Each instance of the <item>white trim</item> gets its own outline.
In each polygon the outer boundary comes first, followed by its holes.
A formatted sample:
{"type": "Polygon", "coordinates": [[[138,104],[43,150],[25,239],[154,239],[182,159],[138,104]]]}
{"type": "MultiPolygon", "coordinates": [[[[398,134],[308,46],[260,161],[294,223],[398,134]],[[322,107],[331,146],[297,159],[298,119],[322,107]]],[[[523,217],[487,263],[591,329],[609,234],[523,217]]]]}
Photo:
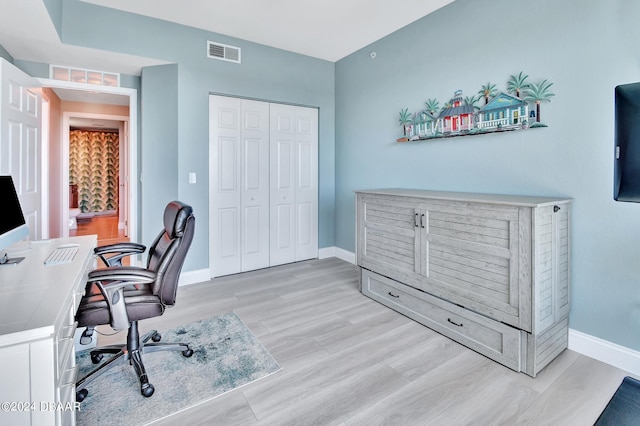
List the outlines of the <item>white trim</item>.
{"type": "Polygon", "coordinates": [[[179,278],[179,286],[184,286],[208,281],[212,279],[210,274],[210,270],[207,268],[191,271],[182,272],[179,278]]]}
{"type": "MultiPolygon", "coordinates": [[[[138,145],[137,134],[138,119],[137,115],[138,109],[137,90],[129,88],[105,86],[39,78],[37,80],[43,87],[54,88],[62,88],[93,92],[98,92],[129,96],[129,114],[128,118],[129,130],[129,205],[129,218],[128,236],[133,240],[139,239],[137,222],[138,214],[138,181],[139,183],[137,149],[138,145]]],[[[59,194],[64,212],[60,214],[63,222],[68,220],[68,162],[66,168],[61,163],[62,177],[59,189],[59,194]]],[[[68,161],[68,122],[62,124],[61,133],[62,151],[62,160],[68,161]],[[65,131],[67,140],[65,145],[65,131]]],[[[62,229],[63,235],[68,235],[68,227],[62,222],[62,229]]],[[[73,116],[79,117],[83,113],[72,113],[73,116]]],[[[94,116],[99,114],[90,114],[94,116]]]]}
{"type": "Polygon", "coordinates": [[[325,248],[320,248],[318,251],[318,257],[319,259],[323,259],[333,257],[335,257],[335,251],[336,247],[329,247],[325,248]]]}
{"type": "Polygon", "coordinates": [[[342,249],[338,247],[333,246],[319,249],[318,259],[323,259],[331,257],[336,257],[350,263],[355,264],[355,253],[342,249]]]}
{"type": "Polygon", "coordinates": [[[640,352],[613,343],[581,332],[569,328],[569,340],[568,345],[569,349],[626,371],[634,375],[640,376],[640,352]]]}

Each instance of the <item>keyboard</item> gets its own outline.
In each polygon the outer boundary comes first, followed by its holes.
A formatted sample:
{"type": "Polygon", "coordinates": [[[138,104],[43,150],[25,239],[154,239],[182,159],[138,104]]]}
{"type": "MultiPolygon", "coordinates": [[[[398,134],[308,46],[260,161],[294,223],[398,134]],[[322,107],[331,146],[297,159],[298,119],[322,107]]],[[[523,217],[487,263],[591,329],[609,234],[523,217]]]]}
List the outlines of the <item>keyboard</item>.
{"type": "Polygon", "coordinates": [[[45,261],[45,265],[50,265],[70,263],[75,257],[78,251],[78,247],[59,247],[53,250],[45,261]]]}

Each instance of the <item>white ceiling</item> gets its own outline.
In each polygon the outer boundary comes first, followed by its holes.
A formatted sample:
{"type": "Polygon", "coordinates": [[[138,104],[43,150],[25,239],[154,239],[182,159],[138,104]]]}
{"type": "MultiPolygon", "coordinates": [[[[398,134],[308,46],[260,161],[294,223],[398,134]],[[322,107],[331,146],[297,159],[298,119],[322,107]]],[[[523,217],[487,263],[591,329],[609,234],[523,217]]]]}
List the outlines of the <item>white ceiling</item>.
{"type": "Polygon", "coordinates": [[[156,18],[235,37],[270,46],[334,62],[440,8],[454,0],[317,0],[313,1],[295,0],[148,0],[81,0],[86,2],[156,18]]]}
{"type": "MultiPolygon", "coordinates": [[[[330,61],[336,61],[450,3],[454,0],[269,0],[80,0],[85,2],[148,16],[226,35],[330,61]]],[[[42,0],[0,0],[0,43],[14,59],[135,75],[140,75],[142,67],[167,63],[166,61],[62,44],[47,12],[42,0]]],[[[59,96],[66,100],[86,101],[87,92],[80,99],[77,94],[60,91],[59,96]],[[64,97],[73,95],[73,99],[64,97]]]]}
{"type": "MultiPolygon", "coordinates": [[[[81,0],[86,2],[148,16],[235,37],[270,46],[330,61],[336,61],[434,11],[452,2],[454,0],[332,0],[312,1],[290,0],[135,0],[81,0]]],[[[138,75],[143,66],[162,64],[167,62],[153,59],[66,45],[61,43],[42,0],[0,0],[0,44],[16,59],[138,75]]]]}

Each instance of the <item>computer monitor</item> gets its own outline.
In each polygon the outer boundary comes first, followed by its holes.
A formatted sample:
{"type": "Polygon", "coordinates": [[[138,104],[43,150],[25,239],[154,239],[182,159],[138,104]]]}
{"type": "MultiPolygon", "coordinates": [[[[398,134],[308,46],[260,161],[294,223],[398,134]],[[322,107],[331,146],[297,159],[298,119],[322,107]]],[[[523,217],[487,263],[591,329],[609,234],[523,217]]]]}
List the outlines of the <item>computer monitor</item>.
{"type": "Polygon", "coordinates": [[[21,240],[28,237],[29,233],[13,181],[12,176],[0,176],[0,199],[2,203],[2,213],[0,221],[0,264],[16,263],[23,259],[19,258],[10,259],[5,251],[8,247],[21,240]]]}
{"type": "Polygon", "coordinates": [[[614,180],[613,197],[615,201],[634,202],[640,202],[640,82],[615,86],[615,129],[614,142],[615,146],[614,161],[614,180]]]}

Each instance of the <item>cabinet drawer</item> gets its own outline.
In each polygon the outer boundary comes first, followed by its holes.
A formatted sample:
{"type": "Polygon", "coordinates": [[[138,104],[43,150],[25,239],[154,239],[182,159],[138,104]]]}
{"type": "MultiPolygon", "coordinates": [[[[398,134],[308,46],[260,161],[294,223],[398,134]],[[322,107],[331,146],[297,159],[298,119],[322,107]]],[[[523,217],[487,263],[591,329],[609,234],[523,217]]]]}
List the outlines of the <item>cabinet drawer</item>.
{"type": "Polygon", "coordinates": [[[516,371],[521,371],[521,331],[448,302],[362,268],[362,293],[440,333],[516,371]]]}

